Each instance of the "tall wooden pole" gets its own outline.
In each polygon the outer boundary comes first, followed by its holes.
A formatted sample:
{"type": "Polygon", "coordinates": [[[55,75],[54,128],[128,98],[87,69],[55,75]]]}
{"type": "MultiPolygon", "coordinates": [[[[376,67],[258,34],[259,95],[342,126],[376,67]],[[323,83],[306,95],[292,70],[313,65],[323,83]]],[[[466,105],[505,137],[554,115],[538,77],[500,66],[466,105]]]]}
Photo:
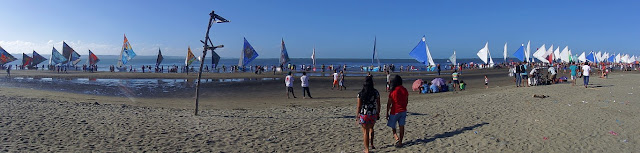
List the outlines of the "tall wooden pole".
{"type": "Polygon", "coordinates": [[[203,67],[206,56],[207,51],[210,50],[213,52],[216,48],[220,48],[225,47],[222,45],[210,47],[209,44],[213,45],[209,36],[209,33],[213,23],[220,23],[229,22],[229,21],[220,16],[218,16],[213,10],[210,14],[210,18],[204,42],[203,40],[200,41],[204,44],[203,47],[203,52],[200,65],[198,74],[198,78],[196,86],[195,110],[195,115],[198,115],[199,99],[199,93],[201,80],[202,70],[203,72],[203,67]]]}

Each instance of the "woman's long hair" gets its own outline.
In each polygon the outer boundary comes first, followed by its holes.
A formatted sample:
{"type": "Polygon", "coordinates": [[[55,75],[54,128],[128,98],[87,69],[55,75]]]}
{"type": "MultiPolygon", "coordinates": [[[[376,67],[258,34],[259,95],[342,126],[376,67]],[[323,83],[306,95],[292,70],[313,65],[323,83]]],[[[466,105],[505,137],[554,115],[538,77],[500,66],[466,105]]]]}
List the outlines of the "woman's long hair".
{"type": "Polygon", "coordinates": [[[366,76],[365,79],[362,90],[360,91],[361,97],[371,97],[372,94],[375,94],[374,91],[375,90],[373,81],[372,76],[366,76]]]}
{"type": "Polygon", "coordinates": [[[399,75],[395,75],[395,76],[390,83],[390,87],[391,87],[390,91],[394,91],[396,87],[401,86],[402,86],[402,79],[399,75]]]}

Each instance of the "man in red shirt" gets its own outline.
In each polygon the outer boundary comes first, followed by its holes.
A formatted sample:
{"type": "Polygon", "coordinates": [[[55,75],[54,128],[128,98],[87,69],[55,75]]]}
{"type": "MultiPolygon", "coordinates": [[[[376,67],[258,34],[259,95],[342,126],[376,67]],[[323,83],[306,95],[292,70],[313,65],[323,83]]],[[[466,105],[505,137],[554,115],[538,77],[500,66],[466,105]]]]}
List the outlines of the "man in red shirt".
{"type": "Polygon", "coordinates": [[[402,78],[397,74],[391,82],[391,91],[389,95],[387,106],[386,117],[388,120],[387,126],[392,128],[393,135],[396,141],[395,146],[398,147],[402,147],[402,142],[404,135],[404,127],[407,113],[408,95],[408,91],[402,85],[402,78]],[[396,124],[400,125],[399,126],[399,134],[396,133],[396,124]]]}

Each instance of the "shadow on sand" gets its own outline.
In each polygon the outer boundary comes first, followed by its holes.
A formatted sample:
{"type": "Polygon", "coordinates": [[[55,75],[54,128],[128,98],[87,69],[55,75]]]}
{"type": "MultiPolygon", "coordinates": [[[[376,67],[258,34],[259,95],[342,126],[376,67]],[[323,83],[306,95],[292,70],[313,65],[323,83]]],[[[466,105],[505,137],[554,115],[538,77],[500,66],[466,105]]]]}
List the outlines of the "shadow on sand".
{"type": "Polygon", "coordinates": [[[443,134],[437,134],[433,136],[429,137],[428,136],[424,138],[406,142],[404,145],[407,146],[415,145],[420,144],[425,144],[440,138],[446,138],[454,136],[462,133],[466,131],[471,130],[478,127],[483,126],[490,123],[483,122],[472,126],[469,126],[458,129],[454,131],[442,133],[443,134]]]}

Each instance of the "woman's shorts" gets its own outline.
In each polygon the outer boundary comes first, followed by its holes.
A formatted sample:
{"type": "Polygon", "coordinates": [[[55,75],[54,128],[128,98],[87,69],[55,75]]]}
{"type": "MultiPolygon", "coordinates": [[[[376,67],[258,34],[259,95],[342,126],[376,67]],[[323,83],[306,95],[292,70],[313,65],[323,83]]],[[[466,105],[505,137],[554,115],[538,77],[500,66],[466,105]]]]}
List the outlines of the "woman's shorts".
{"type": "Polygon", "coordinates": [[[378,115],[359,115],[359,123],[362,124],[374,124],[378,118],[378,115]]]}

